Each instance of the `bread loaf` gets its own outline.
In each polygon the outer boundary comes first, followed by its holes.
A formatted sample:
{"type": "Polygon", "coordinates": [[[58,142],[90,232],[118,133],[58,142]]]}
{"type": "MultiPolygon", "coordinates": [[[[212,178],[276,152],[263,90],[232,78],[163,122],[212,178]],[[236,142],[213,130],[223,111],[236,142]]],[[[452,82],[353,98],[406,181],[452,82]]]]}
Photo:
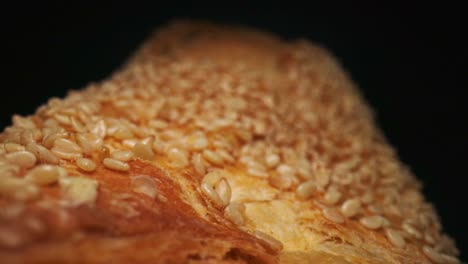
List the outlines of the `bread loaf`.
{"type": "Polygon", "coordinates": [[[0,258],[3,263],[391,263],[459,263],[454,242],[444,234],[433,206],[424,199],[419,182],[407,167],[402,164],[375,124],[372,113],[360,95],[358,90],[334,57],[322,48],[306,41],[285,42],[272,35],[247,29],[200,22],[175,22],[158,31],[130,59],[125,65],[108,79],[71,92],[64,99],[52,98],[31,116],[13,116],[13,123],[0,134],[0,258]]]}

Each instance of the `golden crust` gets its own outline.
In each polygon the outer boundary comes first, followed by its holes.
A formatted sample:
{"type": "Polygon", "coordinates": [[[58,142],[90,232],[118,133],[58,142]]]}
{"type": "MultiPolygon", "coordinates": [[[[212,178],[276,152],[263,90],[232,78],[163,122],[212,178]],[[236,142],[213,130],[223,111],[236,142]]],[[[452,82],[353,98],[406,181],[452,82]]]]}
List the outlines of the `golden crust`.
{"type": "MultiPolygon", "coordinates": [[[[85,197],[69,190],[65,180],[39,187],[40,194],[21,196],[1,187],[0,206],[0,257],[10,263],[225,263],[403,263],[458,262],[452,255],[457,253],[450,239],[440,234],[440,225],[433,209],[421,196],[418,182],[399,161],[374,124],[372,115],[354,86],[332,56],[323,49],[305,42],[285,43],[265,33],[205,23],[177,22],[158,32],[110,80],[69,95],[63,102],[50,102],[30,118],[16,118],[14,126],[0,135],[1,148],[0,173],[26,180],[32,178],[29,163],[54,163],[54,159],[47,159],[28,143],[39,142],[61,158],[58,165],[66,169],[68,179],[77,176],[93,179],[93,183],[85,184],[85,197]],[[99,135],[105,147],[88,151],[79,139],[84,132],[99,135]],[[59,126],[70,141],[53,142],[47,147],[46,126],[59,126]],[[133,150],[134,157],[119,163],[102,163],[115,150],[133,150]],[[96,162],[97,168],[88,173],[76,166],[76,157],[84,157],[96,162]],[[145,175],[148,189],[135,191],[134,176],[145,175]],[[381,217],[377,229],[361,223],[369,216],[381,217]],[[37,161],[24,154],[8,155],[23,149],[36,155],[37,161]],[[150,146],[150,150],[134,147],[136,140],[150,146]],[[433,248],[434,255],[423,253],[423,247],[433,248]],[[81,204],[70,204],[70,199],[81,204]]],[[[24,190],[27,183],[17,183],[24,190]]]]}

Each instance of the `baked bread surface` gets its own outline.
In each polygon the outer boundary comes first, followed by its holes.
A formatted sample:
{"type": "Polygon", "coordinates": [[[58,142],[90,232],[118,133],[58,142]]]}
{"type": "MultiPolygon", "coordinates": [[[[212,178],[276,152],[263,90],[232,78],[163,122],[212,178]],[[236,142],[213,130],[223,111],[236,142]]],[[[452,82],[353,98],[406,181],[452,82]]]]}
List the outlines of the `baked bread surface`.
{"type": "Polygon", "coordinates": [[[285,42],[271,35],[246,29],[199,22],[176,22],[155,33],[124,66],[107,80],[70,93],[63,99],[53,98],[29,117],[13,116],[13,123],[0,136],[0,258],[7,263],[459,263],[454,242],[442,232],[436,212],[421,194],[419,182],[400,161],[375,124],[372,115],[353,83],[333,57],[325,50],[306,41],[285,42]]]}

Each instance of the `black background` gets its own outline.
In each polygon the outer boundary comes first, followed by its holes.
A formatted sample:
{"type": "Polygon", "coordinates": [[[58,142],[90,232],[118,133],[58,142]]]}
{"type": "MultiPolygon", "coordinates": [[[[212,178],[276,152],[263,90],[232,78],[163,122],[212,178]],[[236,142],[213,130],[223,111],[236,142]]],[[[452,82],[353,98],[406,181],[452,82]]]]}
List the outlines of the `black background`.
{"type": "Polygon", "coordinates": [[[362,89],[366,98],[377,114],[378,122],[404,162],[409,165],[424,183],[424,192],[440,213],[445,230],[457,240],[463,259],[467,259],[468,241],[467,187],[468,169],[468,131],[464,125],[468,121],[465,91],[468,83],[467,44],[463,37],[468,33],[462,5],[438,4],[383,4],[335,2],[331,4],[313,3],[307,5],[288,2],[281,4],[253,4],[248,1],[236,1],[236,4],[201,5],[192,3],[153,4],[149,5],[127,3],[123,4],[40,4],[21,3],[14,6],[2,6],[2,44],[7,46],[1,50],[3,68],[1,76],[0,127],[8,126],[12,113],[30,114],[51,96],[64,96],[67,90],[78,89],[91,81],[98,81],[106,77],[126,59],[154,29],[175,18],[193,18],[252,26],[273,32],[287,39],[306,38],[317,42],[330,49],[336,55],[362,89]]]}

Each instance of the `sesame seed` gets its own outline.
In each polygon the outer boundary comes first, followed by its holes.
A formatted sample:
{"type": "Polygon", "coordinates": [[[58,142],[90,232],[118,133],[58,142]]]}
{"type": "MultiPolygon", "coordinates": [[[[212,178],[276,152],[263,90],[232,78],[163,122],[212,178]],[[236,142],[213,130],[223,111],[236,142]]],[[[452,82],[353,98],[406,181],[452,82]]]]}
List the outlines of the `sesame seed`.
{"type": "Polygon", "coordinates": [[[424,235],[424,240],[429,244],[433,245],[437,242],[436,241],[433,235],[432,236],[429,232],[425,232],[424,235]]]}
{"type": "Polygon", "coordinates": [[[306,199],[312,196],[314,193],[316,189],[316,186],[314,181],[310,180],[311,181],[307,181],[299,185],[296,190],[296,193],[299,198],[306,199]]]}
{"type": "Polygon", "coordinates": [[[31,152],[23,150],[19,150],[21,151],[12,152],[5,155],[6,158],[11,162],[23,168],[30,168],[34,166],[37,160],[35,156],[31,152]]]}
{"type": "Polygon", "coordinates": [[[135,157],[145,160],[150,160],[150,161],[154,159],[154,154],[150,145],[149,144],[137,143],[133,148],[133,152],[135,157]]]}
{"type": "Polygon", "coordinates": [[[130,166],[125,162],[111,158],[104,158],[102,162],[103,162],[103,165],[107,168],[118,171],[128,171],[130,168],[130,166]]]}
{"type": "Polygon", "coordinates": [[[31,200],[37,198],[41,194],[38,188],[27,181],[25,179],[13,177],[4,176],[0,178],[0,195],[4,195],[4,196],[12,198],[16,200],[23,201],[31,200]]]}
{"type": "Polygon", "coordinates": [[[444,261],[444,263],[451,264],[459,264],[461,263],[456,257],[448,255],[441,253],[440,254],[441,256],[444,261]]]}
{"type": "Polygon", "coordinates": [[[101,138],[94,134],[90,133],[79,133],[75,135],[78,143],[81,147],[84,153],[89,155],[98,150],[102,147],[103,142],[101,138]]]}
{"type": "Polygon", "coordinates": [[[59,122],[61,124],[66,125],[70,125],[71,123],[69,116],[61,114],[55,114],[54,116],[55,120],[59,122]]]}
{"type": "Polygon", "coordinates": [[[194,150],[202,150],[208,147],[208,141],[205,136],[197,136],[197,137],[193,139],[192,144],[193,145],[191,145],[194,150]]]}
{"type": "Polygon", "coordinates": [[[344,202],[341,207],[341,212],[344,216],[349,218],[354,216],[359,213],[359,211],[361,207],[361,202],[359,201],[360,200],[355,198],[353,199],[349,199],[344,202]]]}
{"type": "Polygon", "coordinates": [[[31,170],[25,177],[26,179],[30,180],[36,184],[42,186],[51,184],[56,183],[60,176],[64,176],[60,171],[58,166],[43,164],[45,165],[40,165],[31,170]]]}
{"type": "Polygon", "coordinates": [[[413,237],[417,239],[421,239],[422,238],[422,234],[414,227],[409,223],[403,223],[402,228],[406,233],[413,237]]]}
{"type": "Polygon", "coordinates": [[[213,202],[215,206],[220,208],[224,206],[224,202],[221,199],[218,194],[213,188],[213,187],[205,182],[202,182],[201,187],[202,192],[213,202]]]}
{"type": "Polygon", "coordinates": [[[192,163],[194,167],[195,171],[198,175],[204,175],[206,171],[205,168],[201,154],[197,153],[192,156],[192,163]]]}
{"type": "Polygon", "coordinates": [[[97,190],[98,186],[98,182],[93,179],[81,177],[66,177],[68,178],[63,178],[59,181],[61,189],[65,198],[69,201],[71,206],[77,206],[83,204],[94,204],[97,198],[98,192],[97,190]]]}
{"type": "Polygon", "coordinates": [[[337,210],[333,208],[326,208],[322,210],[322,212],[325,218],[334,222],[340,224],[344,223],[345,220],[337,210]]]}
{"type": "Polygon", "coordinates": [[[283,175],[289,177],[294,177],[295,172],[294,169],[287,165],[283,164],[282,164],[278,166],[276,170],[279,173],[277,174],[283,175]]]}
{"type": "Polygon", "coordinates": [[[4,147],[7,153],[13,152],[20,151],[25,149],[24,146],[21,145],[16,143],[8,142],[4,144],[4,147]]]}
{"type": "Polygon", "coordinates": [[[327,191],[324,195],[324,200],[327,204],[332,205],[336,204],[340,199],[342,195],[337,189],[333,187],[329,187],[327,191]]]}
{"type": "Polygon", "coordinates": [[[74,142],[70,140],[63,138],[59,138],[55,140],[53,149],[57,150],[58,151],[70,153],[77,153],[81,154],[83,152],[82,151],[81,147],[74,142]]]}
{"type": "Polygon", "coordinates": [[[223,159],[215,152],[211,150],[205,149],[202,154],[204,159],[208,161],[209,162],[214,165],[221,166],[224,164],[223,159]]]}
{"type": "Polygon", "coordinates": [[[365,204],[368,204],[372,202],[373,200],[373,193],[369,191],[367,191],[362,195],[361,200],[361,202],[365,204]]]}
{"type": "Polygon", "coordinates": [[[406,245],[406,243],[402,235],[397,231],[393,229],[386,229],[385,232],[386,236],[390,243],[397,247],[402,248],[406,245]]]}
{"type": "Polygon", "coordinates": [[[116,129],[116,131],[111,135],[114,137],[120,140],[129,139],[133,137],[133,134],[130,129],[125,126],[121,126],[116,129]]]}
{"type": "Polygon", "coordinates": [[[47,148],[51,148],[53,147],[56,140],[60,138],[63,138],[68,136],[68,134],[66,133],[60,132],[62,133],[53,133],[48,135],[44,137],[42,141],[42,145],[47,148]]]}
{"type": "Polygon", "coordinates": [[[34,154],[39,161],[52,164],[57,164],[59,163],[59,159],[50,151],[46,148],[36,143],[30,143],[26,146],[26,150],[34,154]]]}
{"type": "Polygon", "coordinates": [[[277,174],[273,174],[269,179],[270,186],[271,185],[279,189],[284,190],[289,188],[292,187],[294,179],[292,177],[285,175],[277,174]]]}
{"type": "Polygon", "coordinates": [[[223,206],[225,206],[229,204],[231,197],[231,190],[230,186],[228,182],[225,178],[222,178],[215,186],[215,190],[218,194],[223,203],[223,206]]]}
{"type": "Polygon", "coordinates": [[[185,167],[189,164],[188,156],[186,152],[180,149],[176,148],[173,148],[169,149],[167,154],[169,159],[170,159],[171,163],[172,166],[180,168],[185,167]]]}
{"type": "Polygon", "coordinates": [[[261,240],[262,241],[269,247],[274,251],[277,252],[281,251],[283,248],[283,244],[279,241],[277,240],[273,237],[265,233],[258,230],[255,230],[254,233],[255,237],[261,240]]]}
{"type": "Polygon", "coordinates": [[[104,121],[105,120],[101,120],[91,126],[90,131],[92,133],[100,138],[104,138],[106,135],[107,127],[104,121]]]}
{"type": "Polygon", "coordinates": [[[229,152],[223,149],[217,149],[216,152],[223,160],[229,163],[234,163],[235,161],[235,160],[231,155],[230,153],[229,155],[229,152]]]}
{"type": "Polygon", "coordinates": [[[139,175],[131,177],[131,185],[132,191],[144,194],[154,199],[157,195],[157,191],[156,186],[154,179],[147,175],[139,175]]]}
{"type": "Polygon", "coordinates": [[[96,170],[97,165],[96,164],[93,160],[86,158],[78,158],[76,161],[77,166],[81,169],[87,172],[91,172],[95,170],[96,170]]]}
{"type": "Polygon", "coordinates": [[[241,203],[233,202],[232,202],[225,208],[224,213],[225,216],[236,225],[243,225],[244,223],[244,218],[243,214],[245,210],[245,205],[241,203]]]}
{"type": "Polygon", "coordinates": [[[384,221],[382,216],[368,216],[360,218],[359,222],[364,226],[367,228],[372,229],[377,229],[381,227],[382,227],[384,221]]]}
{"type": "Polygon", "coordinates": [[[268,178],[269,174],[265,171],[258,169],[249,167],[247,170],[247,173],[252,176],[260,178],[268,178]]]}
{"type": "Polygon", "coordinates": [[[133,157],[133,152],[128,150],[119,150],[112,152],[110,155],[111,158],[126,162],[131,160],[133,157]]]}
{"type": "Polygon", "coordinates": [[[70,119],[70,122],[73,129],[77,132],[82,133],[86,132],[86,128],[83,125],[77,118],[72,116],[70,119]]]}
{"type": "Polygon", "coordinates": [[[279,155],[275,154],[270,154],[265,157],[265,162],[266,164],[269,168],[273,168],[277,166],[280,160],[280,159],[279,155]]]}
{"type": "Polygon", "coordinates": [[[67,152],[57,148],[53,147],[51,150],[51,151],[56,157],[67,160],[75,160],[81,157],[82,157],[82,155],[81,153],[67,152]]]}
{"type": "Polygon", "coordinates": [[[435,263],[446,263],[445,260],[441,254],[432,248],[427,246],[423,246],[422,249],[423,252],[429,259],[430,260],[435,263]]]}

